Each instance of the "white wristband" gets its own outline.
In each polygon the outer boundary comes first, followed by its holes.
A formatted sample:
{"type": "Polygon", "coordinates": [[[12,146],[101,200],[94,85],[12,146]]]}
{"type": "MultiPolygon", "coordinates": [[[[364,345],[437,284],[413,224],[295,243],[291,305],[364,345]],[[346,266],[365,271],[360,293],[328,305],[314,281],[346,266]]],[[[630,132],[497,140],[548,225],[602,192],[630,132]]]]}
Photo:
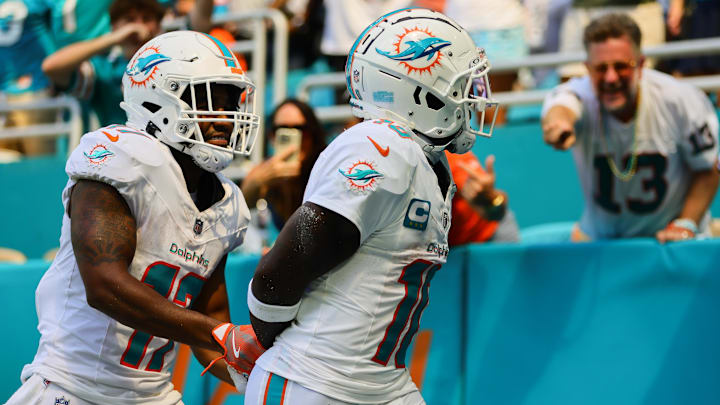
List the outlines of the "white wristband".
{"type": "Polygon", "coordinates": [[[300,301],[292,306],[276,305],[267,304],[260,301],[255,297],[252,291],[252,280],[251,280],[248,287],[247,303],[250,313],[257,318],[263,321],[273,323],[290,321],[294,319],[299,311],[300,301]]]}
{"type": "Polygon", "coordinates": [[[673,225],[679,227],[684,228],[690,231],[694,234],[698,234],[698,227],[694,220],[687,218],[677,218],[670,223],[673,225]]]}

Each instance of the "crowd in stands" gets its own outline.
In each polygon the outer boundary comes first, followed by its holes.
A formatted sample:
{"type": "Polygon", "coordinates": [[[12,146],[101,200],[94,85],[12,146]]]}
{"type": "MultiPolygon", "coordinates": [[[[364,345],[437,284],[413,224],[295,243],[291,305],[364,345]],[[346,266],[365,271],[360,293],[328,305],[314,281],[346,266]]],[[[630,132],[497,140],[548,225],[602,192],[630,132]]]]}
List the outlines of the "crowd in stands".
{"type": "MultiPolygon", "coordinates": [[[[77,0],[73,2],[42,0],[0,0],[0,100],[0,104],[23,105],[64,93],[81,100],[85,130],[125,121],[120,82],[128,61],[144,42],[160,33],[169,21],[181,21],[184,27],[213,35],[232,48],[233,42],[252,37],[252,30],[240,23],[211,24],[213,16],[270,8],[279,10],[289,19],[289,70],[302,76],[313,72],[344,71],[348,52],[361,31],[381,14],[404,7],[419,6],[443,12],[468,30],[475,43],[484,48],[491,64],[519,61],[531,54],[589,50],[583,34],[590,22],[613,12],[632,17],[639,27],[638,48],[687,39],[720,37],[720,0],[297,0],[77,0]]],[[[269,209],[271,222],[279,230],[300,203],[311,167],[329,140],[341,131],[318,120],[311,105],[291,98],[274,107],[267,115],[262,161],[247,171],[243,179],[237,179],[251,208],[269,209]],[[278,151],[278,131],[298,130],[301,136],[295,145],[278,151]]],[[[493,241],[518,241],[519,233],[508,195],[495,185],[494,158],[488,158],[484,165],[472,154],[449,161],[459,188],[453,207],[453,244],[493,241]]],[[[646,66],[676,76],[707,75],[720,73],[720,54],[656,60],[636,54],[627,65],[578,63],[554,67],[491,72],[490,81],[494,93],[537,88],[549,89],[571,78],[603,73],[632,74],[646,66]]],[[[0,137],[0,158],[54,154],[60,141],[49,137],[7,139],[0,137]]],[[[18,109],[0,116],[0,129],[54,122],[58,117],[54,111],[18,109]]],[[[690,140],[707,155],[714,153],[702,167],[712,166],[717,155],[717,127],[711,121],[708,128],[689,128],[699,136],[690,140]]],[[[700,209],[691,223],[680,221],[677,212],[663,219],[660,229],[670,222],[695,234],[707,233],[709,224],[700,209]]],[[[548,139],[548,124],[544,121],[545,141],[562,150],[572,145],[567,136],[581,112],[571,108],[575,114],[566,120],[571,123],[548,139]]],[[[657,229],[651,231],[621,233],[610,230],[595,233],[590,237],[653,236],[657,229]]],[[[507,107],[501,106],[497,115],[487,114],[499,127],[509,120],[507,107]]],[[[652,163],[641,159],[626,166],[635,173],[652,163]]],[[[344,89],[335,93],[335,103],[346,104],[347,96],[344,89]]],[[[623,127],[623,120],[608,124],[620,131],[638,131],[623,127]]],[[[554,105],[576,101],[556,100],[545,106],[545,114],[554,105]]],[[[622,153],[618,152],[618,166],[625,169],[622,153]]],[[[613,171],[607,179],[625,181],[613,171]]],[[[295,88],[290,85],[288,97],[295,97],[295,88]]],[[[246,58],[239,54],[243,67],[247,70],[246,58]]],[[[595,191],[585,191],[590,200],[595,191]]],[[[618,35],[611,33],[598,42],[618,35]]],[[[709,96],[718,104],[716,93],[709,96]]],[[[690,181],[685,176],[676,181],[690,181]]]]}

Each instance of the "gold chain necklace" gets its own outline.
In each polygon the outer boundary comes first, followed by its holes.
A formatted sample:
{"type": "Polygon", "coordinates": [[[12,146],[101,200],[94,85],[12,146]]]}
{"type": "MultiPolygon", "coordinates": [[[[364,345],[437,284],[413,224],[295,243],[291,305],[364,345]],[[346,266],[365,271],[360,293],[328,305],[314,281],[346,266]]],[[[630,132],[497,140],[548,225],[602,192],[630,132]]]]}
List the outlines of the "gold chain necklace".
{"type": "Polygon", "coordinates": [[[637,129],[639,123],[640,99],[640,90],[638,87],[637,106],[637,111],[635,119],[633,134],[633,142],[631,158],[626,167],[625,171],[621,172],[616,165],[614,159],[611,158],[605,139],[606,135],[609,138],[608,127],[605,117],[602,113],[602,106],[600,106],[600,117],[603,129],[603,133],[600,137],[604,150],[605,156],[611,171],[620,181],[627,182],[634,177],[637,169],[637,146],[638,144],[637,129]]]}

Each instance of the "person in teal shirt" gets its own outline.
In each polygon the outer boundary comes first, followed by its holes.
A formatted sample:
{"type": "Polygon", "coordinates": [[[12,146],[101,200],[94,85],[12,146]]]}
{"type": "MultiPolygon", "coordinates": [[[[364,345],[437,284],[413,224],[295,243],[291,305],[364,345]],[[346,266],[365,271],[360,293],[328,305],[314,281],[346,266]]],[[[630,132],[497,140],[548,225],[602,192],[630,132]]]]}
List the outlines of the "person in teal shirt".
{"type": "MultiPolygon", "coordinates": [[[[113,1],[109,0],[47,0],[50,7],[50,27],[57,47],[61,48],[76,42],[96,38],[111,31],[110,15],[108,11],[113,1]]],[[[168,8],[174,5],[175,0],[159,0],[160,4],[168,8]]]]}
{"type": "Polygon", "coordinates": [[[95,112],[101,126],[124,121],[125,113],[119,106],[122,97],[121,79],[126,66],[133,54],[148,40],[160,33],[160,24],[166,9],[155,0],[114,0],[110,7],[109,12],[112,30],[96,38],[73,43],[62,48],[45,59],[42,64],[42,68],[56,88],[67,91],[87,103],[95,112]]]}
{"type": "MultiPolygon", "coordinates": [[[[123,97],[120,84],[124,70],[131,57],[146,41],[160,33],[160,24],[167,8],[157,0],[115,0],[110,4],[108,14],[112,30],[98,37],[68,44],[43,60],[42,68],[57,89],[70,92],[95,112],[101,126],[125,121],[125,112],[118,106],[123,97]]],[[[212,0],[198,0],[196,7],[190,19],[193,29],[209,27],[212,8],[212,0]]]]}
{"type": "MultiPolygon", "coordinates": [[[[47,21],[49,10],[46,0],[0,0],[0,73],[0,91],[9,103],[26,103],[48,96],[49,80],[43,73],[41,67],[42,60],[56,49],[47,21]]],[[[16,150],[27,155],[33,155],[53,152],[55,139],[29,138],[15,140],[5,140],[0,143],[0,148],[16,150]]],[[[7,115],[5,126],[16,127],[49,122],[54,117],[46,111],[15,111],[7,115]]]]}
{"type": "Polygon", "coordinates": [[[47,0],[50,4],[50,27],[58,48],[64,47],[73,43],[99,37],[111,31],[111,25],[108,10],[113,0],[47,0]]]}

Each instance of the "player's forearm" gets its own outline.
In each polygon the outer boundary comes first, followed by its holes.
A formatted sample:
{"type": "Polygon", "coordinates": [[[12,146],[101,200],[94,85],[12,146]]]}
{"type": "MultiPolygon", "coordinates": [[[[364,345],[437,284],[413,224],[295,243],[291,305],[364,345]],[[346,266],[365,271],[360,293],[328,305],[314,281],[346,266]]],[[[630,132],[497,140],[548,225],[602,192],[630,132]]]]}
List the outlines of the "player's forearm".
{"type": "Polygon", "coordinates": [[[277,336],[288,327],[290,326],[291,322],[272,323],[263,321],[250,314],[251,324],[258,340],[263,347],[267,349],[272,346],[277,336]]]}
{"type": "MultiPolygon", "coordinates": [[[[126,278],[122,280],[108,279],[95,283],[93,288],[96,292],[88,295],[88,304],[112,318],[127,326],[150,334],[154,336],[163,337],[193,346],[215,350],[219,350],[216,342],[212,339],[211,331],[222,322],[196,311],[182,308],[169,301],[128,274],[126,278]]],[[[96,271],[103,271],[98,267],[96,271]]]]}
{"type": "Polygon", "coordinates": [[[720,179],[720,175],[715,168],[694,173],[685,201],[685,202],[679,218],[688,218],[693,220],[698,224],[709,207],[716,193],[720,179]]]}
{"type": "Polygon", "coordinates": [[[42,65],[42,70],[56,86],[64,87],[68,85],[73,74],[83,62],[113,45],[117,42],[111,32],[91,40],[78,42],[64,47],[45,58],[42,65]]]}

